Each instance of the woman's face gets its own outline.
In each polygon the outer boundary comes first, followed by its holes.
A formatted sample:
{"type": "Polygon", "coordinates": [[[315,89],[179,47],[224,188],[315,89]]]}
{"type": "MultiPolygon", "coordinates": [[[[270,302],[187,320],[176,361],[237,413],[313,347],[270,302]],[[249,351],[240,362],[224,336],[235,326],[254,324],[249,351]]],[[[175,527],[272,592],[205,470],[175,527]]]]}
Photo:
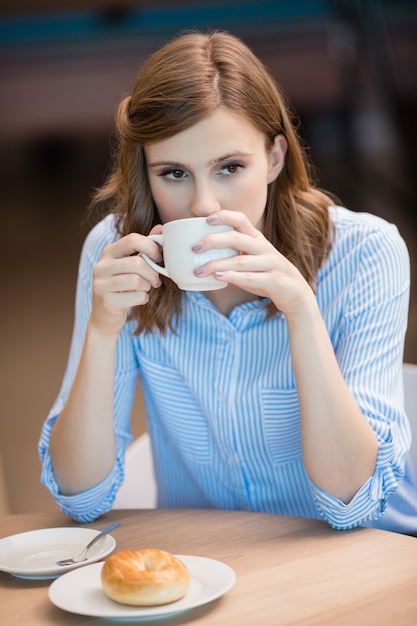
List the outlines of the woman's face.
{"type": "Polygon", "coordinates": [[[260,228],[267,198],[267,186],[277,177],[283,166],[286,148],[286,141],[282,134],[276,136],[273,147],[267,148],[266,137],[250,121],[226,108],[220,108],[214,114],[184,131],[168,139],[146,145],[144,149],[146,158],[151,191],[162,223],[187,217],[206,216],[220,210],[243,211],[255,227],[260,228]]]}

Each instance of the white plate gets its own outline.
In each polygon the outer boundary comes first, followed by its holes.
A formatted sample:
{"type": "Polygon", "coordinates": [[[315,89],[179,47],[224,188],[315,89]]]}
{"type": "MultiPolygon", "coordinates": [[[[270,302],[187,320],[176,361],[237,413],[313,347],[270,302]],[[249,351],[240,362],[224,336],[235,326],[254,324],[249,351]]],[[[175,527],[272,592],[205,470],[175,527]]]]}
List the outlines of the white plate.
{"type": "Polygon", "coordinates": [[[114,538],[108,534],[103,536],[89,551],[87,560],[80,563],[64,566],[57,566],[56,561],[77,556],[85,547],[100,531],[91,528],[67,527],[36,530],[10,536],[0,540],[0,570],[7,572],[18,578],[41,579],[55,578],[60,575],[76,568],[90,564],[102,559],[113,551],[116,545],[114,538]]]}
{"type": "Polygon", "coordinates": [[[228,591],[234,584],[236,579],[234,571],[227,565],[219,561],[203,557],[184,555],[177,555],[188,567],[190,574],[190,585],[185,597],[169,604],[151,607],[137,607],[120,604],[109,599],[103,589],[100,576],[103,563],[96,563],[71,572],[54,581],[49,588],[49,598],[53,604],[63,610],[81,615],[122,620],[135,620],[171,614],[191,609],[214,600],[228,591]]]}

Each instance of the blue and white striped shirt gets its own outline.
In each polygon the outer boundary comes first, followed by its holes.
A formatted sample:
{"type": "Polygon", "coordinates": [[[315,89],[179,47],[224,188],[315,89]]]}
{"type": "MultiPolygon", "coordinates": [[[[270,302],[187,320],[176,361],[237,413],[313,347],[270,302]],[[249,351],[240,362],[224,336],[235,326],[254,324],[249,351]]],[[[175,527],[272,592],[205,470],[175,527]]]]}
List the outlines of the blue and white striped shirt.
{"type": "Polygon", "coordinates": [[[117,347],[114,409],[117,440],[117,463],[107,479],[89,490],[73,496],[62,495],[55,480],[48,447],[51,429],[67,398],[78,364],[91,307],[92,269],[106,245],[116,238],[113,216],[108,216],[91,231],[82,251],[77,289],[75,326],[67,369],[60,393],[42,430],[39,449],[43,466],[42,479],[66,514],[86,523],[110,509],[123,477],[124,452],[131,439],[130,418],[137,377],[141,379],[147,411],[148,427],[152,442],[158,490],[158,506],[237,509],[325,519],[336,528],[342,529],[361,524],[407,533],[417,533],[417,491],[407,455],[410,444],[410,428],[403,409],[402,360],[410,284],[408,253],[396,227],[373,215],[356,213],[340,207],[330,208],[336,236],[330,256],[317,276],[317,300],[343,375],[359,407],[378,437],[379,450],[375,472],[347,505],[317,487],[307,475],[302,458],[299,408],[285,318],[279,315],[265,321],[265,298],[237,306],[226,318],[200,292],[184,292],[184,310],[176,331],[163,336],[158,331],[134,337],[132,322],[126,324],[119,337],[117,347]]]}

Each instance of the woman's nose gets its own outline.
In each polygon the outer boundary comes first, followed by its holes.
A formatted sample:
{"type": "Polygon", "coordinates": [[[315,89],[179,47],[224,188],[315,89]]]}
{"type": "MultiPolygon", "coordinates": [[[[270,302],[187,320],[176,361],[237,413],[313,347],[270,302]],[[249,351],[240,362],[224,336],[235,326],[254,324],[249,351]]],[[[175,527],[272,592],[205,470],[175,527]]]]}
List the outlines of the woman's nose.
{"type": "Polygon", "coordinates": [[[211,214],[220,210],[220,205],[219,201],[209,189],[205,188],[203,189],[199,189],[194,192],[190,209],[190,211],[194,216],[199,217],[205,217],[211,214]]]}

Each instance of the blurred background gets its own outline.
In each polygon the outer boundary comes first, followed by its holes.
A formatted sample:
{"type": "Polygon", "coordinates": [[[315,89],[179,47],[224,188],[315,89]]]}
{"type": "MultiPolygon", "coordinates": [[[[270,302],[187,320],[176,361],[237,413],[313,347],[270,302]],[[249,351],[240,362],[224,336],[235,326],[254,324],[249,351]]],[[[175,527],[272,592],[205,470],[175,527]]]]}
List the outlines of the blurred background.
{"type": "MultiPolygon", "coordinates": [[[[103,182],[109,162],[114,113],[121,98],[130,91],[143,60],[168,39],[186,28],[223,28],[241,37],[269,68],[300,117],[300,131],[307,143],[320,185],[336,194],[350,209],[375,213],[397,224],[409,248],[412,265],[412,291],[404,360],[417,362],[417,224],[416,212],[417,80],[417,0],[227,0],[221,1],[115,0],[2,0],[0,10],[0,173],[1,195],[1,328],[0,507],[14,513],[55,509],[54,502],[39,482],[40,466],[36,449],[41,426],[57,394],[64,371],[72,331],[74,294],[78,260],[83,240],[91,225],[82,221],[93,190],[103,182]]],[[[145,429],[140,391],[132,424],[136,435],[145,429]]]]}

